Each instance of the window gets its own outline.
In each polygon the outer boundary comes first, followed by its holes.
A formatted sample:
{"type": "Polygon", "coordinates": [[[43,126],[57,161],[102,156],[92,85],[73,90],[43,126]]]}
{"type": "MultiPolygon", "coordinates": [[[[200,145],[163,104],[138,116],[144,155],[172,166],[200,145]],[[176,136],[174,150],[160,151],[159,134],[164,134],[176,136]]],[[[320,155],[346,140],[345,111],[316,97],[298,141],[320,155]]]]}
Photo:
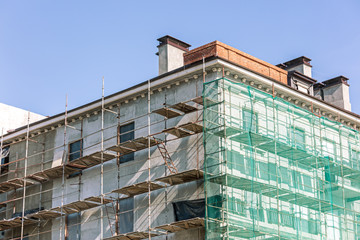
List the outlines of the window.
{"type": "Polygon", "coordinates": [[[120,200],[119,201],[119,220],[118,224],[119,228],[118,227],[120,235],[121,234],[131,232],[133,232],[134,224],[134,199],[132,198],[128,198],[120,200]]]}
{"type": "MultiPolygon", "coordinates": [[[[134,129],[135,125],[133,121],[132,123],[127,124],[119,127],[119,141],[120,143],[135,139],[134,129]]],[[[126,155],[120,157],[120,163],[123,163],[134,160],[134,153],[130,153],[126,155]]]]}
{"type": "Polygon", "coordinates": [[[258,117],[257,113],[255,113],[249,110],[244,109],[242,113],[243,113],[243,128],[245,131],[258,132],[257,125],[258,127],[257,121],[258,123],[258,117]]]}
{"type": "MultiPolygon", "coordinates": [[[[324,157],[329,159],[330,160],[334,160],[335,158],[336,151],[335,146],[335,142],[332,142],[334,141],[324,139],[323,144],[323,155],[324,157]]],[[[335,175],[330,168],[330,164],[325,166],[325,180],[328,182],[335,183],[336,180],[336,176],[335,175]]]]}
{"type": "Polygon", "coordinates": [[[194,218],[199,217],[203,218],[204,216],[205,218],[205,199],[199,199],[195,200],[190,200],[174,202],[173,203],[174,210],[175,216],[176,221],[180,221],[194,218]]]}
{"type": "Polygon", "coordinates": [[[303,182],[303,190],[308,191],[306,192],[311,192],[313,191],[312,186],[312,181],[310,176],[308,175],[302,174],[303,182]]]}
{"type": "Polygon", "coordinates": [[[334,142],[330,140],[324,139],[323,142],[323,156],[328,158],[332,160],[334,160],[336,152],[335,146],[335,142],[334,142]]]}
{"type": "Polygon", "coordinates": [[[272,163],[269,163],[268,166],[269,176],[269,180],[276,181],[277,181],[277,168],[276,164],[272,163]]]}
{"type": "Polygon", "coordinates": [[[278,213],[277,209],[271,208],[266,210],[267,214],[267,217],[268,223],[273,224],[278,224],[278,213]]]}
{"type": "Polygon", "coordinates": [[[73,142],[69,144],[69,161],[72,161],[81,157],[82,157],[82,140],[78,140],[78,141],[73,142]]]}
{"type": "Polygon", "coordinates": [[[351,163],[350,163],[351,165],[350,166],[355,169],[358,170],[359,170],[359,164],[360,156],[360,152],[354,149],[351,149],[351,163]]]}
{"type": "Polygon", "coordinates": [[[250,210],[250,215],[251,219],[259,221],[264,222],[264,209],[260,208],[252,208],[248,209],[250,210]]]}
{"type": "Polygon", "coordinates": [[[314,234],[319,234],[320,228],[319,224],[319,220],[309,218],[311,219],[308,221],[308,225],[309,233],[314,234]]]}
{"type": "Polygon", "coordinates": [[[293,215],[288,212],[284,211],[283,211],[281,212],[280,213],[281,224],[284,226],[285,226],[293,228],[294,226],[294,222],[293,215]]]}
{"type": "Polygon", "coordinates": [[[292,127],[290,130],[290,135],[291,139],[294,143],[295,147],[298,149],[305,150],[305,131],[302,129],[296,127],[292,127]]]}
{"type": "Polygon", "coordinates": [[[81,213],[79,212],[75,213],[69,214],[66,216],[66,240],[80,240],[81,238],[81,213]]]}
{"type": "Polygon", "coordinates": [[[282,166],[281,165],[279,169],[280,171],[280,179],[281,181],[279,182],[286,184],[290,186],[291,184],[291,176],[287,168],[282,166]]]}
{"type": "Polygon", "coordinates": [[[9,165],[2,166],[5,164],[8,164],[9,163],[10,147],[4,147],[1,152],[1,174],[4,174],[8,172],[9,166],[9,165]]]}
{"type": "Polygon", "coordinates": [[[245,167],[244,156],[242,155],[237,151],[229,151],[227,155],[228,159],[229,159],[229,163],[231,166],[231,168],[240,171],[241,173],[245,173],[245,167]]]}

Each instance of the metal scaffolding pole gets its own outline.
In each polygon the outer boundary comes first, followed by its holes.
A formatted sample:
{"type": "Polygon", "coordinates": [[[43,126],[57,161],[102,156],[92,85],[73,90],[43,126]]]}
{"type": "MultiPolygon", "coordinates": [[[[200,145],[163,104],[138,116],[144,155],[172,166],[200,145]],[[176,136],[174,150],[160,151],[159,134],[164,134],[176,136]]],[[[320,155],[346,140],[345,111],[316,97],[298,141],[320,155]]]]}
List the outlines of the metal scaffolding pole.
{"type": "Polygon", "coordinates": [[[63,153],[62,172],[62,176],[61,195],[61,207],[60,228],[59,234],[60,236],[60,240],[62,239],[63,219],[63,213],[64,197],[65,179],[65,172],[66,154],[66,136],[67,118],[68,99],[68,97],[66,94],[65,114],[64,121],[64,132],[63,149],[63,153]]]}
{"type": "Polygon", "coordinates": [[[100,220],[101,224],[100,233],[100,237],[102,240],[103,236],[103,200],[104,196],[103,187],[103,180],[104,168],[103,163],[104,163],[103,159],[104,151],[104,143],[103,145],[104,137],[104,76],[102,79],[102,100],[101,107],[102,105],[101,114],[102,114],[101,119],[101,170],[100,174],[101,182],[100,180],[101,196],[101,215],[100,220]]]}
{"type": "MultiPolygon", "coordinates": [[[[150,137],[148,137],[148,206],[149,204],[148,211],[148,234],[149,240],[151,240],[151,168],[150,160],[151,154],[150,149],[151,144],[150,137]]],[[[150,99],[151,101],[150,93],[151,95],[150,84],[150,80],[148,80],[148,97],[147,101],[148,109],[148,114],[147,118],[148,122],[148,136],[150,136],[151,132],[150,126],[151,124],[151,117],[150,119],[151,108],[150,99]]]]}
{"type": "Polygon", "coordinates": [[[22,209],[21,228],[21,240],[23,239],[24,233],[24,221],[25,211],[26,187],[26,178],[25,178],[27,174],[28,151],[29,139],[29,132],[30,116],[30,112],[28,112],[27,127],[26,139],[25,156],[24,165],[25,163],[24,172],[24,181],[23,194],[22,209]]]}

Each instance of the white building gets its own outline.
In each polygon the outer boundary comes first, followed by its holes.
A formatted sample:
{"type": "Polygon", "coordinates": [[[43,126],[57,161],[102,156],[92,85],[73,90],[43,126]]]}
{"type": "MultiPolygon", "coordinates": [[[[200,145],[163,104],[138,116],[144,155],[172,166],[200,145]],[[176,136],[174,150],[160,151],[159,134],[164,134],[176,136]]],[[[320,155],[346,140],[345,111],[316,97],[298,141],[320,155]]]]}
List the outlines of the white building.
{"type": "MultiPolygon", "coordinates": [[[[331,81],[332,87],[340,87],[343,91],[333,99],[327,97],[326,83],[315,85],[317,81],[311,78],[310,59],[304,57],[282,64],[277,67],[217,41],[189,51],[190,45],[170,36],[159,38],[159,76],[127,89],[61,114],[30,124],[29,129],[24,126],[4,135],[2,145],[10,154],[1,167],[0,193],[0,228],[5,239],[148,239],[244,239],[278,239],[283,236],[283,232],[295,232],[299,239],[309,235],[316,239],[331,238],[329,232],[333,231],[333,236],[358,236],[356,220],[348,220],[349,227],[343,232],[335,230],[339,220],[329,228],[328,214],[324,209],[318,213],[319,230],[311,233],[293,226],[283,226],[281,221],[276,222],[276,232],[270,222],[255,217],[252,206],[244,208],[242,213],[231,210],[230,192],[234,191],[233,199],[241,195],[245,204],[244,195],[254,194],[258,202],[263,196],[252,188],[245,188],[247,179],[237,180],[240,187],[234,187],[211,173],[210,156],[220,156],[219,161],[225,161],[221,154],[208,152],[209,146],[218,146],[219,142],[234,141],[224,124],[225,134],[216,140],[203,137],[203,127],[210,119],[203,120],[205,103],[205,113],[212,106],[210,92],[208,83],[223,80],[241,84],[251,91],[259,91],[271,97],[283,99],[293,106],[305,109],[315,116],[321,115],[352,128],[358,130],[359,116],[349,111],[347,81],[331,81]],[[228,222],[232,213],[239,219],[236,223],[228,222]],[[319,94],[320,89],[325,89],[323,94],[319,94]],[[204,182],[204,171],[208,174],[204,182]]],[[[340,178],[355,189],[351,191],[351,204],[345,204],[342,208],[357,213],[357,181],[346,179],[343,174],[340,178]]],[[[263,197],[263,200],[274,199],[279,202],[280,194],[263,197]]],[[[281,218],[286,210],[278,208],[275,215],[281,218]]],[[[249,118],[253,121],[256,114],[248,116],[244,114],[241,122],[249,118]]],[[[287,206],[310,207],[285,201],[287,206]]],[[[229,91],[217,85],[220,94],[229,91]]],[[[240,128],[231,134],[240,136],[240,128]]],[[[205,137],[212,131],[206,126],[205,137]]],[[[246,149],[246,142],[239,145],[241,149],[246,149]]],[[[226,165],[220,172],[232,168],[226,165]]],[[[350,201],[348,197],[342,197],[343,202],[350,201]]],[[[251,179],[257,184],[264,180],[251,179]]],[[[241,173],[237,172],[236,179],[240,179],[241,173]]],[[[345,219],[351,217],[337,214],[345,219]]],[[[272,150],[264,150],[268,155],[272,150]]],[[[282,190],[282,185],[274,189],[282,190]]],[[[260,132],[256,132],[254,136],[259,136],[260,132]]],[[[252,168],[245,164],[243,168],[252,168]]],[[[262,185],[271,186],[270,182],[262,185]]]]}

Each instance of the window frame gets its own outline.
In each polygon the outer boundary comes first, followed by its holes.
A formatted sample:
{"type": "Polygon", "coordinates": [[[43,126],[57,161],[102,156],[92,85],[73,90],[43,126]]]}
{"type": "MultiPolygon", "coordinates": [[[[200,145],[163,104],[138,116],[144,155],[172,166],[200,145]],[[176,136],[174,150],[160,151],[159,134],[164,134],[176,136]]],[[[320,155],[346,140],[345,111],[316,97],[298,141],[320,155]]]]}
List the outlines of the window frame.
{"type": "MultiPolygon", "coordinates": [[[[135,138],[135,121],[131,121],[133,122],[128,122],[124,124],[119,125],[117,133],[118,133],[118,144],[132,140],[136,139],[135,138]],[[121,138],[122,134],[123,136],[126,134],[133,134],[132,138],[127,140],[122,141],[121,138]],[[132,130],[127,131],[122,133],[121,130],[122,127],[125,127],[130,125],[134,125],[133,126],[132,130]]],[[[135,152],[133,152],[119,157],[119,163],[121,164],[135,160],[135,152]]]]}
{"type": "MultiPolygon", "coordinates": [[[[129,233],[134,231],[134,227],[135,214],[134,209],[135,211],[135,201],[134,197],[129,197],[131,198],[119,199],[118,198],[117,205],[118,203],[117,213],[117,217],[118,219],[116,224],[117,230],[118,233],[121,234],[129,233]],[[128,229],[124,231],[121,230],[123,230],[121,227],[122,222],[121,217],[124,216],[128,216],[126,215],[131,215],[132,223],[131,221],[132,230],[128,229]],[[130,199],[132,206],[133,207],[128,208],[128,206],[122,208],[125,208],[125,210],[122,210],[121,203],[121,201],[129,201],[130,199]],[[127,231],[128,230],[130,231],[127,231]]],[[[126,217],[125,218],[126,220],[126,217]]]]}
{"type": "Polygon", "coordinates": [[[289,132],[289,136],[294,142],[294,146],[298,149],[302,150],[306,150],[306,133],[305,129],[302,128],[294,125],[290,127],[289,132]],[[300,132],[302,133],[302,137],[301,135],[303,142],[301,143],[297,142],[296,139],[296,133],[297,133],[300,132]]]}
{"type": "Polygon", "coordinates": [[[3,147],[2,150],[2,152],[5,148],[6,150],[4,151],[8,151],[7,155],[6,157],[2,157],[0,160],[0,175],[6,174],[7,173],[9,169],[10,157],[10,146],[6,146],[8,147],[3,147]]]}
{"type": "Polygon", "coordinates": [[[246,131],[251,131],[255,133],[259,133],[259,128],[258,124],[259,122],[258,113],[247,108],[243,108],[242,111],[242,128],[246,131]],[[255,118],[254,124],[252,121],[251,125],[255,124],[255,129],[251,128],[253,127],[249,125],[249,127],[246,126],[247,122],[245,120],[245,112],[249,113],[252,120],[252,117],[254,114],[255,118]]]}
{"type": "Polygon", "coordinates": [[[81,238],[81,221],[82,219],[81,212],[77,212],[75,213],[67,214],[65,218],[65,240],[71,240],[69,236],[70,232],[70,230],[76,228],[76,232],[77,240],[80,240],[81,238]],[[70,225],[69,222],[70,221],[69,218],[70,215],[76,215],[74,214],[78,215],[76,217],[76,223],[70,225]]]}
{"type": "Polygon", "coordinates": [[[83,139],[81,139],[83,138],[79,139],[75,141],[69,142],[68,147],[68,155],[67,160],[69,163],[82,157],[83,155],[83,139]],[[70,153],[71,149],[71,145],[75,143],[78,143],[76,142],[80,142],[80,150],[72,153],[71,151],[70,153]],[[72,154],[77,154],[79,151],[79,156],[78,158],[70,159],[72,154]]]}

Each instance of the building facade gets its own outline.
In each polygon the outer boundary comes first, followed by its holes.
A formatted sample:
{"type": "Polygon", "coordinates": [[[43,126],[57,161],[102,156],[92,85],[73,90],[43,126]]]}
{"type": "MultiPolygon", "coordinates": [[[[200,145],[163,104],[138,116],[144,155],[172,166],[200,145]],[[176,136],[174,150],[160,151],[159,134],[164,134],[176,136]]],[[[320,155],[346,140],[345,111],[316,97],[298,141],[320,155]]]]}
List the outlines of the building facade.
{"type": "Polygon", "coordinates": [[[159,76],[138,85],[61,114],[26,125],[4,135],[1,142],[2,156],[0,187],[1,214],[0,227],[3,239],[257,239],[359,239],[360,167],[359,116],[351,112],[347,79],[342,76],[319,83],[311,77],[310,58],[302,57],[275,66],[217,41],[189,50],[191,45],[169,36],[159,38],[159,76]]]}

